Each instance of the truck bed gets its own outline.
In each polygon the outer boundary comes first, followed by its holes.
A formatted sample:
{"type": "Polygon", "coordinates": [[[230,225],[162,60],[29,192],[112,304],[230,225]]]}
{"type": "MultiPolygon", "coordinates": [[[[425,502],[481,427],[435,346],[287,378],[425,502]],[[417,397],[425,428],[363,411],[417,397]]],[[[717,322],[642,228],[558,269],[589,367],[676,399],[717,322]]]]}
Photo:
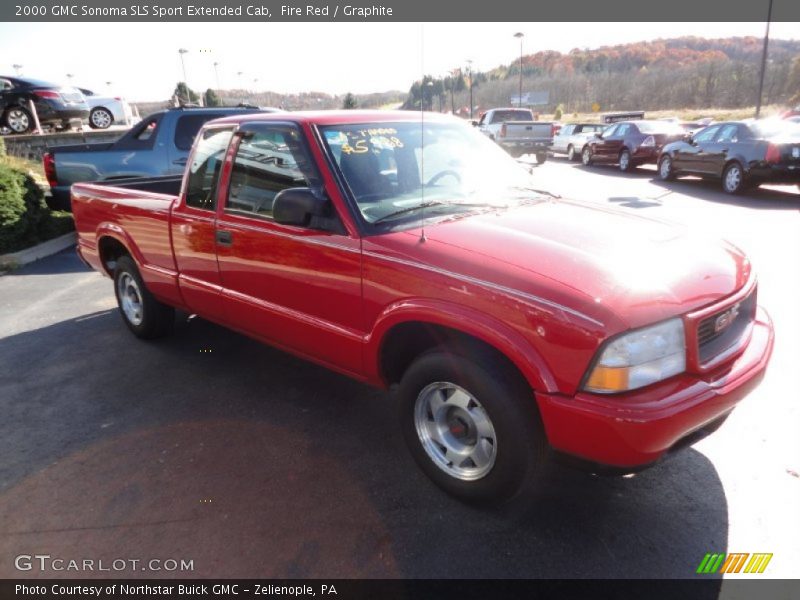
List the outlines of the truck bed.
{"type": "Polygon", "coordinates": [[[135,253],[134,257],[140,265],[142,277],[155,295],[165,298],[174,299],[177,293],[177,270],[171,245],[170,216],[173,205],[178,199],[181,177],[168,177],[133,179],[112,184],[79,183],[72,185],[72,203],[81,255],[91,266],[112,275],[113,264],[101,257],[104,249],[108,255],[108,248],[99,248],[97,241],[100,235],[110,235],[135,253]],[[132,238],[136,243],[125,243],[132,238]]]}

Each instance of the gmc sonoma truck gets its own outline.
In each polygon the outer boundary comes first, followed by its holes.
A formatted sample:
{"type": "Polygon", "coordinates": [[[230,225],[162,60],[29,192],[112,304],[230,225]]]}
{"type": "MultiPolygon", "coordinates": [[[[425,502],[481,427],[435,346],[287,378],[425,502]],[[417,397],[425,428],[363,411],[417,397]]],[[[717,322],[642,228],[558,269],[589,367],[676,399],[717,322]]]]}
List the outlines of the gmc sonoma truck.
{"type": "Polygon", "coordinates": [[[547,152],[552,145],[555,132],[555,124],[551,122],[544,122],[536,121],[533,113],[530,109],[516,108],[499,108],[489,110],[483,115],[476,125],[484,134],[493,140],[511,155],[516,157],[526,154],[535,154],[538,165],[547,160],[547,152]]]}
{"type": "Polygon", "coordinates": [[[53,147],[43,156],[43,167],[51,188],[50,208],[70,211],[70,187],[74,182],[107,181],[129,178],[158,177],[173,175],[182,175],[194,139],[203,124],[210,120],[234,114],[240,114],[246,110],[253,112],[253,107],[215,107],[211,108],[176,108],[157,112],[146,118],[122,136],[119,140],[108,143],[95,143],[53,147]]]}
{"type": "Polygon", "coordinates": [[[756,277],[747,258],[732,245],[689,234],[677,226],[603,206],[559,199],[532,190],[531,174],[479,132],[451,117],[406,112],[333,111],[235,116],[207,123],[197,137],[183,177],[119,185],[75,184],[71,191],[81,256],[91,267],[112,278],[123,322],[137,337],[154,338],[170,332],[176,308],[198,315],[375,386],[393,389],[400,402],[399,422],[411,452],[424,472],[447,492],[467,501],[497,504],[531,487],[550,454],[561,454],[628,472],[646,466],[716,428],[763,376],[774,344],[770,318],[757,304],[756,277]]]}

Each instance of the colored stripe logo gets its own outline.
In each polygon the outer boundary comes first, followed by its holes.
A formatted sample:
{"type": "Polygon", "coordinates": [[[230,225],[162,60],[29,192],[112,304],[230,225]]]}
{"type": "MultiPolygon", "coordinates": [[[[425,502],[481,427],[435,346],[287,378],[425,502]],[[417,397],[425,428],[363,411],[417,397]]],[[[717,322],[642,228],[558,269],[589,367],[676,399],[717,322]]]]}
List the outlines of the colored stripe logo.
{"type": "Polygon", "coordinates": [[[709,574],[722,573],[733,574],[738,573],[759,574],[764,572],[773,555],[772,553],[732,553],[728,554],[722,553],[707,553],[697,568],[696,573],[701,574],[709,574]]]}

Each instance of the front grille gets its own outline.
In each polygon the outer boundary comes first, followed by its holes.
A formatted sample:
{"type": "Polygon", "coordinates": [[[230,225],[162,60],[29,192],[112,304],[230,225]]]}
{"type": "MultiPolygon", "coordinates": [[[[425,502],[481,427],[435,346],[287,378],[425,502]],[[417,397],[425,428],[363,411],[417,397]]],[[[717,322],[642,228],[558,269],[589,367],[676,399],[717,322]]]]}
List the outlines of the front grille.
{"type": "Polygon", "coordinates": [[[707,363],[737,344],[746,333],[755,318],[756,304],[756,293],[754,289],[745,299],[718,312],[702,320],[698,325],[697,336],[700,364],[707,363]]]}

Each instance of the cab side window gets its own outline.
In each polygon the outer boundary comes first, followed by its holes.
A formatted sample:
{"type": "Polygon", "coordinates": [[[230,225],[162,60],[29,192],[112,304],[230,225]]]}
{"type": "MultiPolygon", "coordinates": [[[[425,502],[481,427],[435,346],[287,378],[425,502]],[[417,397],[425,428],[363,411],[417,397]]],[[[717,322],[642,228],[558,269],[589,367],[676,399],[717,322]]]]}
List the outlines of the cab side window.
{"type": "Polygon", "coordinates": [[[186,196],[186,205],[197,208],[212,211],[216,209],[216,190],[220,172],[227,148],[232,136],[232,129],[227,128],[223,129],[214,128],[204,131],[189,166],[189,173],[186,196]]]}
{"type": "Polygon", "coordinates": [[[716,141],[722,143],[730,142],[735,144],[738,140],[738,129],[739,129],[737,124],[730,124],[722,127],[716,141]]]}
{"type": "Polygon", "coordinates": [[[234,160],[227,200],[225,208],[226,212],[243,213],[262,217],[271,218],[274,198],[282,190],[295,187],[312,187],[317,179],[311,167],[312,163],[302,142],[300,132],[291,126],[277,125],[252,134],[248,134],[241,140],[234,160]]]}
{"type": "Polygon", "coordinates": [[[696,142],[711,142],[716,134],[719,130],[720,126],[715,126],[704,129],[702,131],[693,137],[696,142]]]}

